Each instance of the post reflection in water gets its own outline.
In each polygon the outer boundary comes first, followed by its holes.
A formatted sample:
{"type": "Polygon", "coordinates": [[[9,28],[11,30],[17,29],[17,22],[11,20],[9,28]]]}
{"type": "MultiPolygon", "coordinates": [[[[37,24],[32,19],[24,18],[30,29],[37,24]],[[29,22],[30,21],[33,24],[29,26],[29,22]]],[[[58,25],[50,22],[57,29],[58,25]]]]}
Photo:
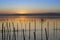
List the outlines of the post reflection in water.
{"type": "Polygon", "coordinates": [[[33,17],[15,17],[17,18],[13,17],[15,18],[11,17],[13,18],[8,17],[6,18],[0,18],[0,40],[59,40],[60,38],[59,34],[60,36],[60,19],[58,18],[54,19],[56,18],[51,19],[53,18],[47,18],[33,17]]]}

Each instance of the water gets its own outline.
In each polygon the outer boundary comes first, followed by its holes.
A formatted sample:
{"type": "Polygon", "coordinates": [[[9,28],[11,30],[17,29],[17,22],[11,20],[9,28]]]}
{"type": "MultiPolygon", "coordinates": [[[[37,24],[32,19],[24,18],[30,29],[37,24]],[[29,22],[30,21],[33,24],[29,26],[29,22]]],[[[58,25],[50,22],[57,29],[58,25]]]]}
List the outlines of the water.
{"type": "Polygon", "coordinates": [[[3,31],[5,30],[5,32],[3,32],[3,40],[15,40],[16,39],[16,40],[24,40],[24,38],[23,38],[23,30],[24,30],[24,36],[25,36],[25,40],[29,40],[29,37],[30,37],[30,40],[34,40],[34,32],[35,32],[36,40],[41,40],[41,39],[46,40],[46,32],[45,32],[45,27],[47,31],[48,40],[60,40],[60,18],[40,18],[40,17],[26,17],[26,16],[20,16],[20,17],[7,17],[7,18],[0,18],[0,40],[2,40],[2,31],[1,30],[2,30],[2,24],[4,29],[3,31]],[[29,31],[29,28],[30,28],[30,31],[29,31]],[[7,29],[7,27],[9,28],[7,29]],[[15,31],[15,32],[14,32],[15,31]],[[30,36],[29,35],[30,35],[30,36]]]}

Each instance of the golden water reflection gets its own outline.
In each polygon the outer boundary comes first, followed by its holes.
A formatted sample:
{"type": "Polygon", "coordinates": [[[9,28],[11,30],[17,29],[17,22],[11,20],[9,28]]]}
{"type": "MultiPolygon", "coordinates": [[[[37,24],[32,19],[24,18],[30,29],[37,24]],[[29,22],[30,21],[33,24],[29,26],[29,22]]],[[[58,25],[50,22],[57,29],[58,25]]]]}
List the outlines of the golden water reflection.
{"type": "MultiPolygon", "coordinates": [[[[11,17],[7,17],[7,18],[0,18],[0,30],[2,30],[2,23],[4,23],[4,26],[7,31],[6,22],[9,28],[9,24],[10,24],[10,28],[11,28],[11,30],[13,30],[13,26],[12,25],[14,24],[15,30],[17,30],[17,27],[18,27],[18,30],[21,30],[24,29],[24,30],[29,30],[29,26],[31,31],[34,31],[36,26],[36,35],[38,35],[37,38],[39,38],[41,36],[41,27],[42,27],[43,33],[42,34],[43,34],[43,38],[44,38],[44,40],[45,40],[45,30],[44,30],[46,28],[49,35],[49,38],[51,38],[51,40],[56,39],[57,40],[56,38],[53,38],[54,33],[56,33],[55,36],[57,35],[57,38],[59,38],[60,37],[59,34],[60,34],[60,32],[59,31],[56,31],[54,32],[55,28],[56,30],[60,30],[60,19],[59,18],[40,18],[40,17],[24,17],[24,16],[20,16],[20,17],[12,17],[12,18],[11,17]],[[42,21],[42,19],[44,20],[42,21]],[[14,23],[12,24],[12,23],[14,23]],[[38,37],[38,36],[40,36],[38,37]],[[40,35],[39,34],[40,34],[40,35]]],[[[32,32],[31,32],[31,37],[33,38],[32,34],[33,35],[32,32]]],[[[27,34],[28,35],[28,33],[27,34]]],[[[20,35],[20,34],[19,34],[20,35]]]]}

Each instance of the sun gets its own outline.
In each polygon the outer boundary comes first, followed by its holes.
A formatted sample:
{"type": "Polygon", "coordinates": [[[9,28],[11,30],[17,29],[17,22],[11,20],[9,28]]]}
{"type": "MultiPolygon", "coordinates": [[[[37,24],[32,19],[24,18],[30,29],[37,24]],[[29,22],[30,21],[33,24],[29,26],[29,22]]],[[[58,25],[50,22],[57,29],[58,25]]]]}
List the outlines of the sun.
{"type": "Polygon", "coordinates": [[[16,13],[25,14],[27,13],[27,10],[21,10],[16,13]]]}

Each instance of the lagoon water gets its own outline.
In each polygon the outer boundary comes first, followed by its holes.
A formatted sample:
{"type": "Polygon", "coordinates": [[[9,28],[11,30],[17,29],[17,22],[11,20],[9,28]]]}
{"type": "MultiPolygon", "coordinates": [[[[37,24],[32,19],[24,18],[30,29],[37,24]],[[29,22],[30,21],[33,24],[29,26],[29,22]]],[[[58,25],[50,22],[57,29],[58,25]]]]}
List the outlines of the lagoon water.
{"type": "Polygon", "coordinates": [[[29,40],[29,34],[30,34],[30,40],[34,40],[34,31],[36,35],[35,36],[36,36],[36,40],[41,40],[41,39],[46,40],[46,33],[47,33],[48,40],[60,40],[60,18],[40,18],[40,17],[26,17],[26,16],[20,16],[20,17],[2,17],[2,18],[0,18],[0,40],[2,40],[2,35],[3,35],[3,40],[24,40],[24,37],[23,37],[23,31],[22,30],[24,29],[24,36],[25,36],[25,40],[29,40]],[[3,33],[2,33],[2,26],[3,26],[3,33]],[[15,32],[14,32],[14,28],[15,28],[15,32]],[[46,31],[45,31],[45,28],[46,28],[46,31]],[[7,27],[8,27],[8,30],[7,27]],[[18,29],[18,32],[17,29],[18,29]],[[30,28],[30,31],[29,31],[30,28]],[[8,32],[9,29],[9,32],[8,32]],[[4,31],[4,30],[6,30],[4,31]],[[46,32],[47,31],[47,32],[46,32]]]}

